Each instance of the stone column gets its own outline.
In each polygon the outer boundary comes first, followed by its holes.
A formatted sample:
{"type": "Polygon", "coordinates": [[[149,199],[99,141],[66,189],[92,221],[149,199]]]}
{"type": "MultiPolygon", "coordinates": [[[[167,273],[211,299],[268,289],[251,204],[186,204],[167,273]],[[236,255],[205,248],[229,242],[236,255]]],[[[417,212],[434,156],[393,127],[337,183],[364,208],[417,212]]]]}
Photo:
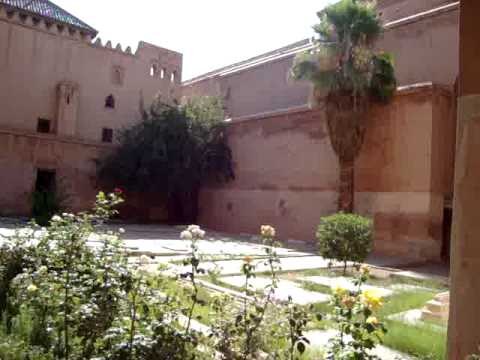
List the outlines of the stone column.
{"type": "Polygon", "coordinates": [[[448,338],[448,360],[463,360],[467,355],[478,351],[478,346],[480,342],[480,24],[479,20],[480,12],[480,0],[461,0],[460,23],[460,61],[458,115],[458,128],[455,179],[454,210],[451,262],[451,292],[450,315],[448,338]]]}

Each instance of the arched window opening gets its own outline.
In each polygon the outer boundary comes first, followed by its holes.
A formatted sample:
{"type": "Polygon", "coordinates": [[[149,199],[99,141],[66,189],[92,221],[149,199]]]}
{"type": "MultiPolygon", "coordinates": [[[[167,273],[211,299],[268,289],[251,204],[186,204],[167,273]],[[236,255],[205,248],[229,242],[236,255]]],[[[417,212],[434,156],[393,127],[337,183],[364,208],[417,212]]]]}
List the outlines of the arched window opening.
{"type": "Polygon", "coordinates": [[[115,100],[113,96],[114,95],[111,95],[107,96],[107,97],[105,101],[105,107],[108,108],[113,108],[111,109],[115,108],[115,100]]]}
{"type": "Polygon", "coordinates": [[[171,74],[170,79],[171,83],[174,83],[176,80],[177,75],[176,71],[173,71],[171,74]]]}
{"type": "Polygon", "coordinates": [[[157,76],[158,72],[158,65],[156,64],[152,64],[150,68],[150,76],[153,77],[157,76]]]}
{"type": "Polygon", "coordinates": [[[164,79],[166,75],[166,69],[164,68],[162,68],[160,72],[160,75],[161,79],[164,79]]]}
{"type": "Polygon", "coordinates": [[[124,79],[124,73],[125,73],[123,68],[119,66],[114,66],[116,67],[113,67],[112,77],[112,81],[114,85],[118,85],[119,86],[123,85],[124,79]]]}

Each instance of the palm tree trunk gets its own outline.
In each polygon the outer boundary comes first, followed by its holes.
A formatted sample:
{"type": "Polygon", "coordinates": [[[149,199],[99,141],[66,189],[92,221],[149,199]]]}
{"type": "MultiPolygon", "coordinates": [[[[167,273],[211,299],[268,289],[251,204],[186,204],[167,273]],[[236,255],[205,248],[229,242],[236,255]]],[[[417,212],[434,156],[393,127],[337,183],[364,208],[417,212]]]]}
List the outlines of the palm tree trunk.
{"type": "Polygon", "coordinates": [[[347,213],[353,213],[354,209],[354,160],[345,159],[339,158],[340,175],[339,178],[339,192],[338,205],[339,211],[347,213]]]}

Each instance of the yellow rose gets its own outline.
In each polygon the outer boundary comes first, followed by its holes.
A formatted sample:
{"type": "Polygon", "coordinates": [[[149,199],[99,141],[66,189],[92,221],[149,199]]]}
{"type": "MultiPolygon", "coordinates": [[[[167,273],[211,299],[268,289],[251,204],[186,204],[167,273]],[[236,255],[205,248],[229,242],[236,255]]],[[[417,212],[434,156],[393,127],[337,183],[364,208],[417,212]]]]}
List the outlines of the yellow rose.
{"type": "Polygon", "coordinates": [[[362,265],[360,268],[360,272],[365,275],[368,275],[370,272],[368,265],[362,265]]]}
{"type": "Polygon", "coordinates": [[[336,295],[340,296],[346,293],[348,291],[339,284],[334,284],[332,287],[332,291],[334,295],[336,295]]]}
{"type": "Polygon", "coordinates": [[[362,303],[372,309],[377,309],[383,305],[383,299],[381,295],[380,295],[378,291],[371,289],[362,292],[361,299],[362,303]]]}
{"type": "Polygon", "coordinates": [[[366,323],[369,324],[374,325],[378,325],[379,322],[377,318],[373,316],[371,316],[367,318],[366,323]]]}

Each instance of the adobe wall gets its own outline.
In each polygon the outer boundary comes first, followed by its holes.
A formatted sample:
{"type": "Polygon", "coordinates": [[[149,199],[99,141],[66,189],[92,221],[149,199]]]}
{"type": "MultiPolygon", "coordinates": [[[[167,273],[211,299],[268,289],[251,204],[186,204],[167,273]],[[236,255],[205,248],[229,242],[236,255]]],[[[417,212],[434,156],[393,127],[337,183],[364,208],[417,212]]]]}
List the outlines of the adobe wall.
{"type": "Polygon", "coordinates": [[[458,6],[453,6],[429,15],[420,16],[386,24],[385,32],[377,44],[377,48],[394,54],[396,77],[400,86],[423,82],[431,82],[450,86],[454,84],[458,74],[458,58],[459,34],[458,30],[459,20],[459,13],[458,6]]]}
{"type": "Polygon", "coordinates": [[[428,10],[446,5],[447,5],[455,2],[459,0],[379,0],[377,3],[377,7],[382,17],[386,21],[392,21],[407,17],[418,13],[428,11],[428,10]]]}
{"type": "MultiPolygon", "coordinates": [[[[260,224],[271,224],[275,226],[281,239],[315,241],[315,231],[321,216],[337,212],[338,167],[336,158],[330,146],[323,112],[319,109],[311,110],[305,108],[268,116],[234,119],[228,128],[229,141],[233,152],[237,179],[230,184],[205,189],[201,194],[200,207],[200,222],[208,227],[225,231],[257,234],[260,224]]],[[[372,112],[369,131],[362,153],[356,165],[356,201],[357,211],[373,218],[375,223],[375,250],[381,253],[406,256],[418,259],[438,259],[440,255],[444,197],[450,195],[452,169],[440,169],[432,162],[443,156],[433,133],[441,133],[444,147],[455,138],[450,134],[453,119],[445,109],[450,106],[448,92],[428,86],[401,91],[389,106],[375,108],[372,112]]]]}
{"type": "Polygon", "coordinates": [[[9,15],[0,6],[0,109],[0,128],[36,131],[38,117],[53,121],[56,129],[64,129],[72,137],[86,140],[101,141],[102,128],[118,129],[139,119],[139,105],[142,97],[147,105],[158,92],[169,98],[179,98],[182,66],[182,54],[140,41],[137,51],[133,54],[130,49],[122,49],[120,45],[108,43],[102,44],[101,40],[91,43],[69,33],[67,29],[59,30],[56,25],[47,26],[43,20],[34,24],[30,17],[22,18],[17,14],[9,15]],[[75,92],[74,110],[66,113],[66,121],[73,122],[64,127],[56,122],[63,119],[58,112],[64,112],[59,105],[59,84],[67,81],[75,92]],[[159,75],[149,76],[152,64],[167,70],[163,80],[159,75]],[[105,98],[111,94],[115,97],[115,109],[105,108],[105,98]],[[120,69],[123,78],[121,84],[116,83],[114,76],[115,69],[120,69]],[[176,80],[172,83],[169,76],[174,70],[177,75],[176,80]]]}
{"type": "MultiPolygon", "coordinates": [[[[396,1],[386,0],[379,4],[380,11],[384,11],[385,31],[376,48],[392,53],[395,60],[397,81],[399,86],[423,82],[430,82],[450,86],[454,84],[458,73],[458,19],[459,15],[458,6],[447,0],[414,0],[396,1]],[[416,13],[448,4],[452,5],[444,9],[422,15],[416,13]],[[408,19],[404,17],[415,15],[408,19]]],[[[212,95],[224,97],[229,115],[235,118],[295,107],[309,104],[310,88],[309,83],[289,81],[287,79],[295,54],[291,54],[280,59],[272,60],[237,71],[233,64],[231,71],[224,70],[214,76],[207,76],[198,80],[188,81],[182,87],[182,96],[203,95],[212,95]]]]}
{"type": "Polygon", "coordinates": [[[68,194],[67,206],[73,210],[84,210],[90,208],[95,198],[96,192],[96,183],[95,179],[96,171],[94,160],[99,158],[111,147],[107,145],[100,145],[94,142],[74,141],[46,134],[38,134],[19,131],[5,131],[0,129],[0,216],[7,216],[18,215],[29,216],[31,209],[31,194],[35,190],[36,174],[36,169],[56,170],[57,185],[61,194],[68,194]]]}
{"type": "Polygon", "coordinates": [[[293,63],[294,54],[282,58],[228,74],[209,78],[183,86],[182,91],[182,96],[189,97],[202,95],[221,96],[224,100],[228,115],[232,117],[240,117],[304,105],[308,102],[310,91],[310,84],[302,82],[294,82],[288,79],[288,75],[293,63]]]}

